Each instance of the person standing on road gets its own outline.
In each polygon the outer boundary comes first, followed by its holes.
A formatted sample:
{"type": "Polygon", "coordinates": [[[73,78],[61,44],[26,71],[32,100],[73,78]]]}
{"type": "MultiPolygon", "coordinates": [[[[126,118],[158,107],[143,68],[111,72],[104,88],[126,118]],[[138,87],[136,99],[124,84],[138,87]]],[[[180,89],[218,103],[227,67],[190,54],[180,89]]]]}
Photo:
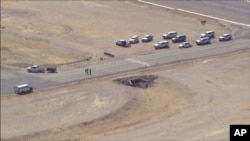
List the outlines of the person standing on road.
{"type": "Polygon", "coordinates": [[[87,67],[85,70],[85,75],[88,75],[88,71],[89,71],[87,67]]]}
{"type": "Polygon", "coordinates": [[[91,73],[91,69],[89,69],[89,74],[92,75],[91,73]]]}

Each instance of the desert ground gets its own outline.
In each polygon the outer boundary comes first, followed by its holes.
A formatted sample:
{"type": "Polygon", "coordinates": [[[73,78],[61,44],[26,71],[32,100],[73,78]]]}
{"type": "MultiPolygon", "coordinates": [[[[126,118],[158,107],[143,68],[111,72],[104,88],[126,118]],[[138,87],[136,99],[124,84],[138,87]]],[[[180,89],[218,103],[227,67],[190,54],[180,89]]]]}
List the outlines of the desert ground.
{"type": "MultiPolygon", "coordinates": [[[[1,97],[1,116],[2,140],[34,140],[38,141],[73,140],[79,141],[101,139],[106,136],[120,134],[128,132],[137,133],[149,132],[154,129],[149,126],[160,124],[161,131],[170,126],[172,130],[183,130],[190,129],[181,136],[173,132],[167,133],[168,139],[179,140],[185,136],[188,140],[204,138],[217,139],[228,139],[228,134],[227,129],[232,123],[245,124],[249,123],[249,56],[249,52],[246,53],[238,53],[182,64],[173,65],[136,72],[121,74],[99,80],[93,80],[75,85],[55,88],[48,90],[36,92],[33,95],[1,97]],[[138,75],[154,75],[158,76],[153,86],[144,89],[127,86],[113,82],[114,79],[138,75]],[[197,132],[196,136],[192,135],[192,132],[197,132]],[[171,125],[164,125],[167,123],[171,125]]],[[[117,136],[114,140],[121,140],[126,138],[117,136]]],[[[158,136],[148,134],[151,139],[158,136]]],[[[143,140],[148,140],[146,136],[143,140]]]]}
{"type": "MultiPolygon", "coordinates": [[[[122,140],[183,140],[224,140],[229,138],[227,129],[232,123],[245,124],[250,122],[249,113],[250,108],[249,85],[249,52],[239,52],[230,54],[183,63],[118,74],[102,78],[85,81],[77,84],[37,91],[31,94],[20,96],[1,96],[1,141],[59,141],[122,140]],[[153,85],[147,88],[136,88],[120,84],[113,81],[117,78],[121,78],[138,75],[153,75],[157,77],[153,85]]],[[[2,21],[1,26],[1,61],[3,65],[10,65],[16,67],[25,67],[31,64],[55,64],[74,68],[73,64],[99,62],[105,51],[115,54],[115,59],[153,50],[153,43],[160,41],[163,33],[173,30],[187,35],[189,41],[194,42],[202,32],[212,29],[219,35],[226,32],[238,33],[217,21],[208,19],[206,26],[199,23],[204,18],[180,13],[173,13],[165,9],[157,8],[131,1],[119,1],[113,0],[111,1],[7,1],[2,1],[1,10],[2,21]],[[154,42],[144,44],[140,43],[128,48],[115,47],[114,41],[121,38],[127,39],[136,34],[142,36],[149,33],[155,36],[154,42]]],[[[171,43],[170,48],[176,48],[178,44],[171,43]]]]}
{"type": "MultiPolygon", "coordinates": [[[[157,8],[147,5],[138,3],[134,1],[123,1],[112,0],[108,1],[2,1],[1,9],[2,15],[1,26],[1,62],[5,64],[22,67],[32,64],[68,64],[76,62],[85,62],[100,61],[100,57],[106,57],[103,55],[104,51],[114,54],[117,58],[150,51],[153,50],[153,44],[162,40],[162,34],[174,30],[181,34],[186,34],[188,41],[193,42],[199,38],[200,34],[208,30],[214,30],[218,36],[224,33],[231,32],[231,30],[222,24],[216,21],[207,19],[207,25],[201,25],[199,20],[204,20],[204,18],[194,16],[180,13],[173,13],[165,9],[157,8]],[[131,36],[136,35],[143,36],[146,34],[150,34],[154,35],[154,41],[149,43],[132,45],[130,48],[123,48],[115,46],[115,41],[119,39],[124,39],[128,40],[131,36]]],[[[170,47],[176,47],[179,45],[170,43],[170,47]]]]}

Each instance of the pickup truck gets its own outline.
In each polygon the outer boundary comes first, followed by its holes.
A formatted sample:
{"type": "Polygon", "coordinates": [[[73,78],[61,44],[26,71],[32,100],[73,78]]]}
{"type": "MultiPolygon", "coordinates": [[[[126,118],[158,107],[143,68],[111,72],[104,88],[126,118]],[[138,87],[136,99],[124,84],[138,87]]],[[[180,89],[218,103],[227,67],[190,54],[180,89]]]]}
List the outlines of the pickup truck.
{"type": "Polygon", "coordinates": [[[45,73],[45,70],[50,73],[55,73],[57,70],[56,66],[53,66],[43,67],[36,65],[34,65],[27,68],[28,73],[29,72],[36,73],[45,73]]]}
{"type": "Polygon", "coordinates": [[[45,69],[44,68],[37,65],[32,65],[34,66],[27,67],[27,71],[29,72],[38,73],[44,73],[45,71],[45,69]]]}

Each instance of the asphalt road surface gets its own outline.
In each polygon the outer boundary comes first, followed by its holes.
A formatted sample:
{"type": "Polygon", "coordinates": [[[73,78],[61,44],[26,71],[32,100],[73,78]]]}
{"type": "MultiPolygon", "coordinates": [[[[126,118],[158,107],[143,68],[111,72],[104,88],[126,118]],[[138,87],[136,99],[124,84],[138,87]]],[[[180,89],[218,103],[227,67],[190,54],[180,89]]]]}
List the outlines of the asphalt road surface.
{"type": "MultiPolygon", "coordinates": [[[[88,67],[92,69],[93,76],[84,76],[84,68],[75,68],[71,70],[59,70],[59,73],[53,74],[30,74],[25,71],[27,70],[18,70],[11,68],[5,67],[1,67],[1,95],[13,94],[13,86],[19,84],[27,83],[33,86],[35,90],[59,84],[90,79],[90,78],[106,76],[112,74],[135,70],[138,69],[142,69],[146,67],[151,67],[164,64],[169,64],[179,62],[222,54],[224,54],[244,49],[249,49],[249,39],[239,39],[235,40],[225,43],[218,43],[206,46],[200,47],[194,47],[190,49],[173,49],[154,51],[150,53],[130,57],[119,60],[115,60],[110,62],[102,62],[104,63],[88,66],[88,67]]],[[[250,21],[250,12],[249,10],[250,2],[240,1],[198,1],[189,0],[185,1],[150,1],[158,4],[169,7],[182,9],[199,13],[223,18],[224,19],[231,20],[249,25],[250,21]]]]}
{"type": "MultiPolygon", "coordinates": [[[[238,120],[239,117],[244,117],[244,120],[249,123],[249,112],[241,112],[247,108],[241,106],[242,102],[245,106],[249,101],[249,96],[241,94],[239,97],[237,90],[233,91],[234,94],[230,95],[230,101],[221,102],[227,100],[227,91],[221,88],[221,95],[219,95],[211,89],[211,93],[209,92],[194,98],[192,107],[175,116],[160,121],[150,125],[145,125],[144,127],[121,133],[96,140],[101,141],[132,140],[136,138],[138,140],[156,140],[154,139],[182,140],[189,139],[190,141],[197,140],[201,140],[226,141],[225,137],[223,133],[228,133],[228,126],[233,121],[238,120]],[[194,136],[199,133],[199,136],[194,136]],[[236,109],[241,107],[242,109],[236,109]]],[[[25,69],[18,69],[7,67],[1,67],[1,94],[4,95],[13,94],[13,86],[17,84],[27,83],[33,86],[35,90],[55,85],[71,82],[76,82],[123,72],[174,63],[180,62],[223,54],[244,50],[249,51],[249,39],[237,38],[228,42],[218,42],[203,46],[196,46],[186,49],[180,49],[174,48],[159,50],[155,50],[151,52],[133,56],[126,58],[85,66],[92,69],[92,75],[85,75],[84,71],[85,67],[63,70],[59,70],[58,73],[52,74],[54,73],[37,74],[27,73],[25,69]]],[[[226,3],[222,1],[193,1],[182,1],[181,5],[185,7],[179,7],[179,1],[153,1],[166,6],[182,8],[187,7],[189,8],[184,10],[190,10],[204,14],[218,17],[222,16],[224,19],[231,20],[249,25],[249,11],[244,11],[249,7],[249,3],[230,1],[226,3]],[[196,11],[198,6],[200,10],[196,11]],[[233,14],[227,14],[231,12],[233,14]],[[209,10],[214,8],[214,10],[209,10]]],[[[180,73],[173,73],[172,77],[180,80],[184,83],[188,84],[188,80],[182,79],[180,73]]],[[[200,81],[195,81],[190,89],[198,89],[200,81]]],[[[238,75],[237,80],[239,81],[244,77],[238,75]]],[[[248,87],[244,87],[244,92],[249,91],[248,87]]],[[[186,72],[181,75],[189,77],[186,72]]],[[[243,59],[242,61],[247,61],[243,59]]]]}
{"type": "Polygon", "coordinates": [[[59,70],[58,73],[27,73],[26,69],[16,70],[12,70],[11,68],[3,67],[1,69],[1,94],[4,95],[9,94],[13,94],[13,86],[19,84],[27,83],[31,85],[35,90],[56,85],[71,82],[81,81],[98,77],[102,77],[113,74],[151,67],[162,65],[169,64],[207,57],[216,55],[225,54],[237,51],[250,49],[249,44],[249,40],[243,39],[238,39],[227,42],[220,42],[214,43],[210,45],[199,46],[195,46],[191,48],[185,49],[174,48],[170,49],[154,50],[151,52],[129,57],[123,59],[110,61],[92,65],[86,66],[86,68],[92,68],[92,75],[85,75],[85,67],[75,68],[70,69],[66,70],[59,70]]]}
{"type": "Polygon", "coordinates": [[[244,0],[215,0],[211,1],[207,0],[187,0],[173,1],[169,0],[163,1],[165,0],[144,0],[144,1],[153,3],[165,6],[171,8],[182,10],[185,10],[195,12],[202,14],[211,16],[231,21],[236,22],[250,26],[250,1],[244,0]]]}
{"type": "MultiPolygon", "coordinates": [[[[157,140],[162,141],[229,141],[229,124],[250,124],[249,97],[249,53],[245,53],[245,56],[240,56],[241,53],[231,55],[226,58],[222,57],[215,57],[194,63],[191,67],[186,66],[180,67],[177,69],[164,70],[164,76],[172,80],[177,82],[187,89],[187,94],[190,89],[194,95],[189,106],[178,112],[172,115],[161,118],[155,122],[141,126],[140,127],[110,135],[101,137],[94,141],[153,141],[157,140]],[[235,55],[238,57],[231,57],[235,55]]],[[[156,92],[155,97],[160,96],[156,92]]],[[[159,114],[153,112],[155,115],[159,114]]]]}

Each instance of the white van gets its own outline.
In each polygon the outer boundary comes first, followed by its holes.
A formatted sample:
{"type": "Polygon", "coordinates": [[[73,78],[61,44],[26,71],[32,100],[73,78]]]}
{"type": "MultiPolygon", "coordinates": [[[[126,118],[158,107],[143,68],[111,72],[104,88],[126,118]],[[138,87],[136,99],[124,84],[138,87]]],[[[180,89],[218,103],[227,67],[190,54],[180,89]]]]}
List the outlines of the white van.
{"type": "Polygon", "coordinates": [[[19,85],[15,85],[14,87],[14,90],[16,94],[20,94],[31,93],[33,90],[33,88],[27,84],[23,84],[19,85]]]}

